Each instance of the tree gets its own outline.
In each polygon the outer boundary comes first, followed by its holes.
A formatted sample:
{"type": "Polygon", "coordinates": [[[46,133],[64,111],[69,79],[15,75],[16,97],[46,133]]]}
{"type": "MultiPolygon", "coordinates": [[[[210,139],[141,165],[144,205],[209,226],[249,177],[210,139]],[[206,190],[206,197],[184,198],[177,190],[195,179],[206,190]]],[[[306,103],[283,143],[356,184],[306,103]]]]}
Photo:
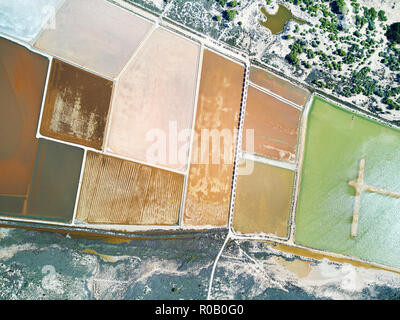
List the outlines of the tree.
{"type": "Polygon", "coordinates": [[[300,62],[299,57],[298,59],[297,53],[293,52],[291,52],[286,58],[289,62],[290,63],[296,66],[298,66],[300,62]]]}
{"type": "Polygon", "coordinates": [[[236,15],[237,11],[236,13],[236,10],[232,9],[234,10],[228,10],[224,11],[224,15],[225,19],[229,20],[227,21],[232,21],[236,15]]]}
{"type": "Polygon", "coordinates": [[[235,0],[231,1],[228,3],[228,6],[233,8],[237,6],[237,1],[235,0]]]}
{"type": "Polygon", "coordinates": [[[400,24],[399,22],[395,22],[397,23],[394,23],[388,27],[386,34],[385,34],[388,40],[395,43],[400,43],[400,24]]]}
{"type": "Polygon", "coordinates": [[[344,1],[345,0],[336,0],[331,3],[331,8],[333,13],[340,14],[344,15],[348,13],[348,9],[344,1]]]}

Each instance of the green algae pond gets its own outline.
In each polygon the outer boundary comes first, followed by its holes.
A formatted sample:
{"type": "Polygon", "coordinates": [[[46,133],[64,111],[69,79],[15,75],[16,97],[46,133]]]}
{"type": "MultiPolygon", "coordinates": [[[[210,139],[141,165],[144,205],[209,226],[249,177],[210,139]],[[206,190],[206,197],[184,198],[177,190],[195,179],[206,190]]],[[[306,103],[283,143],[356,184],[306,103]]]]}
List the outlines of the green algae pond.
{"type": "Polygon", "coordinates": [[[276,14],[272,15],[268,13],[265,7],[262,7],[261,10],[262,14],[266,17],[267,21],[260,21],[260,24],[270,30],[272,34],[277,34],[283,31],[285,25],[289,20],[293,20],[301,24],[305,23],[305,21],[298,18],[293,15],[289,9],[285,6],[280,4],[278,10],[276,14]]]}
{"type": "Polygon", "coordinates": [[[333,252],[399,268],[400,264],[400,200],[389,196],[365,191],[361,193],[358,232],[355,238],[351,237],[351,229],[355,196],[355,189],[348,185],[349,180],[357,180],[360,160],[365,158],[364,184],[399,193],[400,189],[400,131],[341,108],[319,97],[315,97],[312,103],[308,120],[306,140],[296,214],[295,243],[305,246],[333,252]]]}

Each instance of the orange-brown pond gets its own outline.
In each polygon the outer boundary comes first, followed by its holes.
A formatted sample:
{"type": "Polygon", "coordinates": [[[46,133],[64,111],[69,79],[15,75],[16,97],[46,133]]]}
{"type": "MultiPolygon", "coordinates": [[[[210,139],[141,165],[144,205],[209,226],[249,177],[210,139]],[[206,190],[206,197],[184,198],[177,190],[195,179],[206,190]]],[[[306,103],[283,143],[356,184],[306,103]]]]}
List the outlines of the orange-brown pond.
{"type": "Polygon", "coordinates": [[[233,161],[235,145],[234,129],[238,127],[238,122],[241,103],[241,99],[244,76],[244,66],[236,63],[206,49],[204,55],[195,127],[196,139],[194,139],[193,152],[190,166],[184,216],[184,224],[196,226],[209,225],[220,226],[227,225],[228,219],[233,171],[233,161]],[[222,139],[211,141],[203,136],[203,143],[201,137],[205,134],[205,130],[213,131],[222,137],[224,132],[232,137],[230,141],[222,139]],[[220,152],[216,154],[212,151],[219,148],[220,152]],[[208,149],[205,141],[211,142],[208,149]]]}
{"type": "Polygon", "coordinates": [[[48,59],[30,51],[21,46],[0,37],[0,174],[0,213],[15,213],[22,212],[30,184],[37,145],[36,133],[48,66],[48,59]]]}
{"type": "Polygon", "coordinates": [[[304,105],[309,95],[308,91],[302,88],[298,87],[283,79],[271,73],[259,68],[255,67],[250,67],[250,81],[257,85],[266,89],[296,104],[300,106],[304,105]]]}
{"type": "Polygon", "coordinates": [[[290,162],[294,162],[296,158],[297,141],[299,120],[301,114],[300,110],[256,88],[249,86],[246,107],[246,112],[244,122],[244,130],[254,130],[254,150],[249,150],[249,146],[252,147],[252,141],[246,141],[247,134],[243,134],[243,151],[254,153],[258,155],[282,161],[290,162]]]}

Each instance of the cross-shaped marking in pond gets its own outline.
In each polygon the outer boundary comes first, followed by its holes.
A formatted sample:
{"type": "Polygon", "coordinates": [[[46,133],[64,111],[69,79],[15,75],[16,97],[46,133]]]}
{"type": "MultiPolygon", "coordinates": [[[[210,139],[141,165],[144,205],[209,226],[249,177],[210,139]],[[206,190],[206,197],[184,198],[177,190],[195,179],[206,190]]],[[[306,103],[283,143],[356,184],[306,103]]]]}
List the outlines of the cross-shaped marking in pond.
{"type": "Polygon", "coordinates": [[[361,193],[364,191],[381,194],[395,198],[400,198],[400,193],[398,193],[382,189],[372,186],[367,185],[364,183],[364,179],[365,159],[361,159],[359,167],[358,178],[357,180],[353,180],[348,182],[349,185],[355,188],[356,192],[354,203],[353,216],[352,226],[351,231],[351,235],[353,238],[357,236],[358,223],[359,217],[360,205],[360,201],[361,193]]]}

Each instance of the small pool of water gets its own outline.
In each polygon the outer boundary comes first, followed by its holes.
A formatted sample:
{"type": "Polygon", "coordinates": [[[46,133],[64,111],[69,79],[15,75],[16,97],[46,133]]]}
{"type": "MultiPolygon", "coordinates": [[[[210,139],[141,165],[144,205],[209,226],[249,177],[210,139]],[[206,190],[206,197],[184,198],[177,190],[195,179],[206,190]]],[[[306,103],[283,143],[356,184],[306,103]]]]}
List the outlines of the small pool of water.
{"type": "Polygon", "coordinates": [[[278,10],[276,14],[272,15],[268,13],[265,7],[262,7],[261,10],[262,14],[266,17],[267,21],[260,21],[260,24],[267,28],[271,31],[272,34],[277,34],[283,31],[285,25],[289,20],[293,20],[301,24],[305,23],[305,21],[298,18],[294,16],[288,8],[283,5],[279,5],[279,6],[278,10]]]}

